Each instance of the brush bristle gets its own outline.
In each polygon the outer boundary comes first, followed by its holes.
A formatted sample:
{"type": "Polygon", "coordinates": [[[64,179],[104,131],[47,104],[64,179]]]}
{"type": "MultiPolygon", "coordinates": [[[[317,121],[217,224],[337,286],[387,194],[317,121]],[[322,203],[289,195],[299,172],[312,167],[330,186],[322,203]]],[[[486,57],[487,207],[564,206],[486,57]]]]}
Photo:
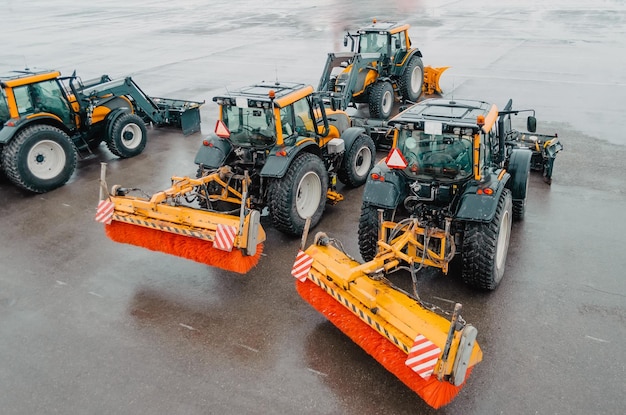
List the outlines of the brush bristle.
{"type": "MultiPolygon", "coordinates": [[[[450,383],[439,381],[434,375],[425,380],[404,364],[408,356],[392,343],[369,326],[311,281],[307,279],[304,283],[296,281],[296,288],[301,297],[310,304],[353,341],[398,378],[407,386],[421,397],[427,404],[436,409],[449,403],[454,399],[463,386],[455,386],[450,383]]],[[[467,373],[469,377],[470,368],[467,373]]]]}
{"type": "Polygon", "coordinates": [[[104,227],[108,237],[116,242],[134,245],[188,259],[211,266],[243,274],[251,270],[259,261],[263,248],[262,244],[258,244],[255,256],[244,256],[239,249],[234,249],[230,252],[217,249],[212,246],[212,242],[186,236],[117,221],[114,221],[104,227]]]}

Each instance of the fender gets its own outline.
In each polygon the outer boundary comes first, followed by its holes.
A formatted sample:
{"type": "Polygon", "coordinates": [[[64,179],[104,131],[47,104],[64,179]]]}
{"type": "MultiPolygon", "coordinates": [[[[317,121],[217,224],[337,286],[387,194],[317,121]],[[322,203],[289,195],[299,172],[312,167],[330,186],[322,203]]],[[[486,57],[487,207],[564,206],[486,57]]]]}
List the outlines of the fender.
{"type": "Polygon", "coordinates": [[[513,149],[509,161],[507,170],[511,176],[511,179],[507,182],[507,186],[505,186],[511,190],[513,200],[523,200],[526,198],[528,183],[531,162],[532,152],[530,149],[513,149]]]}
{"type": "Polygon", "coordinates": [[[362,134],[366,134],[365,128],[361,127],[349,127],[342,133],[340,138],[344,141],[345,147],[346,152],[348,152],[354,143],[362,134]]]}
{"type": "Polygon", "coordinates": [[[422,59],[422,54],[420,50],[416,48],[411,50],[406,54],[405,54],[401,62],[394,62],[393,68],[391,74],[398,77],[403,75],[406,70],[406,64],[415,54],[422,59]]]}
{"type": "Polygon", "coordinates": [[[230,140],[219,138],[215,133],[211,132],[207,138],[203,140],[203,143],[197,151],[194,161],[195,164],[202,165],[211,169],[215,169],[223,165],[232,150],[232,145],[230,140]]]}
{"type": "Polygon", "coordinates": [[[297,155],[304,151],[319,155],[320,151],[318,145],[312,140],[307,140],[307,141],[296,146],[284,147],[273,147],[260,173],[260,177],[279,178],[284,176],[288,168],[297,155]],[[276,155],[280,151],[285,151],[287,155],[276,155]]]}
{"type": "Polygon", "coordinates": [[[510,175],[506,172],[501,180],[497,182],[497,187],[492,195],[477,194],[478,185],[470,185],[465,191],[460,202],[460,206],[456,215],[457,220],[477,222],[490,222],[495,215],[499,199],[503,191],[507,187],[507,183],[510,179],[510,175]]]}
{"type": "Polygon", "coordinates": [[[71,136],[72,135],[65,124],[56,115],[45,113],[41,113],[27,118],[14,119],[8,120],[0,129],[0,144],[6,144],[25,127],[35,124],[47,124],[58,128],[71,136]]]}
{"type": "Polygon", "coordinates": [[[389,209],[394,209],[407,197],[406,190],[408,188],[406,181],[403,175],[396,173],[387,167],[383,161],[373,167],[368,177],[365,185],[362,199],[364,204],[389,209]],[[384,177],[384,181],[372,179],[372,174],[377,174],[384,177]]]}
{"type": "MultiPolygon", "coordinates": [[[[120,107],[114,109],[107,115],[106,132],[105,138],[112,137],[112,132],[113,126],[116,120],[122,115],[128,113],[133,113],[130,109],[126,107],[120,107]]],[[[92,125],[96,124],[95,121],[92,125]]]]}

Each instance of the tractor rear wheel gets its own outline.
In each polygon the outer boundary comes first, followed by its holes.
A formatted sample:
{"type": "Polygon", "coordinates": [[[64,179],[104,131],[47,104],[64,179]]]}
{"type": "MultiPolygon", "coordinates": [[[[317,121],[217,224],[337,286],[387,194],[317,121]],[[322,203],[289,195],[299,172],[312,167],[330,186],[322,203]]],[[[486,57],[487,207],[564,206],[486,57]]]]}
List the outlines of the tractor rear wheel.
{"type": "Polygon", "coordinates": [[[508,189],[504,189],[498,202],[495,215],[489,223],[471,222],[466,223],[463,241],[462,260],[462,278],[465,283],[480,289],[493,290],[497,287],[503,277],[510,238],[512,219],[512,203],[511,194],[508,189]]]}
{"type": "Polygon", "coordinates": [[[372,85],[369,94],[369,110],[371,118],[382,119],[388,119],[392,112],[395,97],[393,87],[390,82],[386,81],[377,82],[372,85]]]}
{"type": "Polygon", "coordinates": [[[77,164],[77,152],[70,138],[64,131],[49,125],[33,125],[19,132],[8,145],[6,145],[2,153],[2,166],[7,177],[17,186],[29,191],[37,193],[43,193],[64,185],[70,178],[74,172],[77,164]]]}
{"type": "Polygon", "coordinates": [[[422,60],[419,56],[415,55],[409,59],[409,61],[401,77],[399,78],[398,83],[400,93],[403,99],[416,103],[422,92],[424,80],[424,72],[422,60]]]}
{"type": "Polygon", "coordinates": [[[147,141],[147,130],[144,122],[139,116],[130,113],[126,113],[114,119],[113,123],[110,129],[111,133],[107,140],[107,146],[112,153],[121,158],[128,158],[133,157],[141,153],[145,148],[147,141]]]}
{"type": "Polygon", "coordinates": [[[315,226],[320,220],[325,207],[328,184],[328,175],[323,162],[318,156],[305,152],[294,159],[283,177],[273,181],[270,185],[268,193],[268,203],[270,216],[274,225],[279,231],[293,235],[302,235],[307,218],[311,218],[311,227],[315,226]]]}
{"type": "MultiPolygon", "coordinates": [[[[362,258],[365,262],[370,261],[376,256],[378,249],[377,243],[379,234],[378,208],[364,203],[361,208],[361,212],[359,220],[358,237],[359,250],[362,258]]],[[[393,210],[389,209],[384,209],[383,214],[383,220],[392,220],[393,214],[393,210]]]]}
{"type": "Polygon", "coordinates": [[[352,187],[359,187],[365,183],[369,172],[375,163],[375,156],[376,152],[375,145],[371,137],[364,135],[360,135],[355,141],[345,155],[341,167],[338,172],[338,177],[341,182],[352,187]]]}

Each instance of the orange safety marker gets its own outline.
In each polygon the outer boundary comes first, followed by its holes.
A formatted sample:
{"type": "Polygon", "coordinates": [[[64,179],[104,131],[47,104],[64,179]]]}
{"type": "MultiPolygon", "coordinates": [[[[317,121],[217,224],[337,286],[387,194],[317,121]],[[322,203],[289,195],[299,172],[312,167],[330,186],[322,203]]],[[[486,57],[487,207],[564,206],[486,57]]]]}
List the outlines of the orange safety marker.
{"type": "Polygon", "coordinates": [[[385,160],[386,165],[390,168],[401,169],[405,169],[408,165],[407,161],[401,152],[398,148],[393,148],[390,152],[385,160]]]}
{"type": "Polygon", "coordinates": [[[228,128],[225,123],[221,120],[217,120],[215,128],[215,134],[219,137],[224,139],[228,139],[230,136],[230,132],[228,128]]]}

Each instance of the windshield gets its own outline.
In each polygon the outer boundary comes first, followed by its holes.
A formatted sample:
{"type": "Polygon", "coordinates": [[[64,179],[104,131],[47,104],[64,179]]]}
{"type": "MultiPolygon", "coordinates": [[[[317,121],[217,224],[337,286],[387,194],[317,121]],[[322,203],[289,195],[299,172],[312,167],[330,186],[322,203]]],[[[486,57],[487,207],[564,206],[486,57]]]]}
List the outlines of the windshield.
{"type": "Polygon", "coordinates": [[[235,144],[244,146],[267,145],[271,145],[275,143],[276,139],[274,120],[272,109],[256,108],[247,108],[225,105],[222,108],[222,119],[230,131],[230,140],[235,144]]]}
{"type": "Polygon", "coordinates": [[[459,130],[458,134],[451,133],[435,134],[427,134],[423,131],[401,129],[399,132],[397,145],[409,164],[405,170],[408,175],[428,179],[433,177],[452,180],[465,178],[472,174],[472,154],[471,150],[472,136],[462,134],[459,130]]]}
{"type": "Polygon", "coordinates": [[[368,32],[360,35],[359,42],[359,53],[376,53],[381,54],[387,52],[386,48],[388,43],[387,40],[387,34],[380,34],[376,32],[368,32]]]}

